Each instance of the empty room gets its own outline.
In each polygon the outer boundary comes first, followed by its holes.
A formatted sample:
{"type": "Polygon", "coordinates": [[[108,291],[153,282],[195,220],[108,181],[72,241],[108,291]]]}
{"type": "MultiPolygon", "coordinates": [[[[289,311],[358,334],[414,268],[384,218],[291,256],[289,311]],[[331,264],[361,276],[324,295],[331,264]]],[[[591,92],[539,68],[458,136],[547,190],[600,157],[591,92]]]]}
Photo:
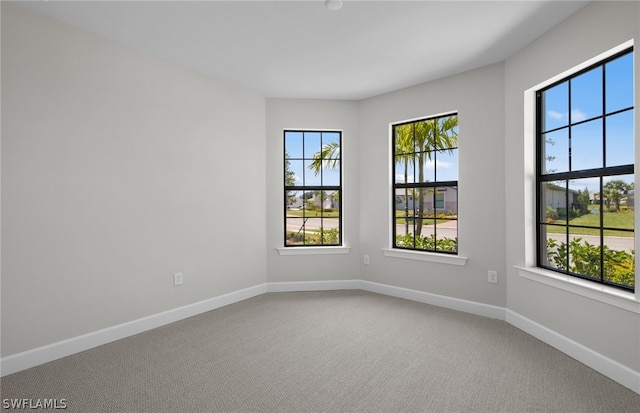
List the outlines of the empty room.
{"type": "Polygon", "coordinates": [[[640,159],[638,120],[640,64],[634,41],[640,38],[640,1],[360,1],[356,0],[250,1],[69,1],[1,1],[1,164],[0,397],[3,411],[164,412],[640,412],[640,283],[635,275],[635,159],[640,159]]]}

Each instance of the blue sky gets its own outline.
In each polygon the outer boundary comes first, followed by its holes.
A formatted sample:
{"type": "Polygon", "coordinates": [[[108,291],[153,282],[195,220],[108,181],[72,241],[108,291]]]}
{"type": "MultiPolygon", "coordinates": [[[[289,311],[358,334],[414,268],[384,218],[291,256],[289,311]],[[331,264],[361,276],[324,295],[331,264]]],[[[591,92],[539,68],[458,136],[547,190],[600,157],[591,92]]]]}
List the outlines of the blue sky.
{"type": "MultiPolygon", "coordinates": [[[[543,132],[568,125],[570,116],[572,123],[585,121],[585,123],[571,127],[571,170],[577,170],[629,164],[634,163],[634,145],[633,110],[606,117],[606,165],[603,165],[603,147],[602,142],[603,120],[593,118],[607,114],[633,105],[633,54],[628,54],[607,64],[605,71],[606,92],[603,100],[602,67],[596,68],[571,80],[571,96],[569,96],[568,80],[544,92],[543,106],[544,116],[543,132]]],[[[569,129],[565,128],[546,134],[545,155],[555,157],[545,162],[545,170],[551,172],[569,171],[569,129]]],[[[570,188],[583,190],[586,186],[590,192],[599,192],[597,179],[582,179],[570,182],[570,188]]],[[[629,183],[633,182],[633,175],[626,175],[613,179],[622,179],[629,183]]]]}
{"type": "Polygon", "coordinates": [[[325,132],[305,131],[303,140],[303,132],[286,131],[285,136],[285,148],[290,160],[289,168],[295,173],[296,185],[331,185],[333,186],[340,185],[340,162],[333,168],[333,164],[325,166],[320,174],[316,175],[309,168],[313,155],[319,152],[323,146],[335,142],[340,142],[340,132],[325,132]]]}

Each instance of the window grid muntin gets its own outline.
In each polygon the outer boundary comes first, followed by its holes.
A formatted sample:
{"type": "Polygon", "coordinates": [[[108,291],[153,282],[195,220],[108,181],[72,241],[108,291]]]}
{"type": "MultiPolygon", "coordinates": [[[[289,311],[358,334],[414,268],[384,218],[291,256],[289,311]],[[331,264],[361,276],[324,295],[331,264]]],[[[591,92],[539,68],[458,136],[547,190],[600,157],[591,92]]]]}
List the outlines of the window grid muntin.
{"type": "MultiPolygon", "coordinates": [[[[458,255],[458,229],[456,224],[455,251],[444,251],[438,249],[438,235],[436,221],[437,212],[436,207],[436,196],[437,188],[450,188],[455,191],[456,219],[438,218],[444,220],[458,222],[458,180],[438,181],[437,155],[448,150],[458,150],[460,145],[438,148],[431,146],[418,151],[415,132],[416,123],[432,121],[437,122],[450,117],[456,117],[456,132],[457,130],[457,111],[445,114],[399,123],[392,125],[392,187],[392,244],[394,249],[400,249],[440,253],[454,255],[458,255]],[[397,243],[397,226],[403,224],[397,224],[398,212],[405,212],[406,208],[402,210],[397,208],[397,198],[398,190],[404,190],[405,196],[405,205],[409,205],[406,194],[413,193],[413,201],[417,199],[415,195],[419,190],[432,189],[430,194],[433,213],[433,218],[423,218],[423,226],[432,220],[434,224],[433,229],[434,245],[433,249],[416,248],[415,232],[418,219],[415,214],[415,203],[413,202],[413,216],[404,215],[402,216],[407,222],[411,221],[413,239],[412,246],[402,246],[397,243]],[[433,153],[432,161],[434,165],[434,182],[416,182],[418,178],[416,172],[417,156],[420,152],[424,154],[433,153]],[[413,151],[396,152],[396,128],[412,124],[413,146],[413,151]],[[401,183],[397,182],[397,155],[413,155],[414,159],[409,169],[413,169],[413,174],[407,174],[407,178],[413,176],[414,182],[410,183],[406,182],[401,183]]],[[[456,162],[456,178],[458,166],[456,162]]]]}
{"type": "Polygon", "coordinates": [[[284,165],[284,233],[284,247],[297,247],[342,246],[343,241],[342,224],[342,131],[336,130],[288,130],[283,131],[284,149],[283,153],[284,165]],[[306,157],[305,134],[320,134],[320,148],[324,148],[323,139],[324,134],[337,135],[338,149],[337,154],[332,158],[320,158],[327,161],[338,160],[338,179],[339,185],[323,185],[325,167],[320,168],[319,174],[320,178],[320,185],[305,185],[308,174],[313,172],[307,171],[306,161],[312,161],[313,157],[306,157]],[[326,211],[321,194],[320,207],[320,215],[308,215],[305,194],[315,192],[331,192],[337,194],[337,235],[337,243],[325,243],[321,232],[319,238],[320,243],[307,243],[308,239],[314,231],[308,231],[305,224],[309,218],[320,218],[321,228],[324,228],[324,220],[333,217],[325,215],[326,211]],[[288,194],[292,191],[302,193],[302,214],[300,218],[303,222],[298,233],[302,235],[302,244],[288,243],[287,235],[289,218],[297,220],[297,217],[288,217],[288,194]],[[286,185],[287,161],[302,161],[302,185],[286,185]],[[302,133],[302,143],[301,156],[297,157],[287,156],[287,137],[288,133],[302,133]]]}
{"type": "MultiPolygon", "coordinates": [[[[536,92],[536,147],[537,151],[536,168],[536,199],[538,200],[536,210],[536,254],[537,266],[543,268],[626,290],[635,291],[634,286],[628,286],[609,281],[604,278],[605,273],[604,252],[606,231],[616,231],[634,233],[634,229],[608,227],[604,225],[604,213],[605,197],[603,193],[604,180],[611,177],[634,174],[634,164],[607,166],[607,119],[619,114],[635,110],[633,105],[608,112],[606,103],[607,97],[607,88],[606,65],[618,59],[633,53],[633,46],[597,63],[581,70],[550,85],[536,92]],[[586,275],[545,265],[543,255],[546,255],[546,240],[544,254],[542,243],[542,228],[550,226],[564,227],[566,250],[565,256],[568,261],[572,258],[568,252],[570,229],[575,228],[594,228],[585,226],[570,224],[569,213],[569,181],[582,178],[598,178],[599,199],[598,203],[600,223],[599,227],[600,259],[599,266],[600,276],[598,280],[586,275]],[[602,118],[602,167],[572,171],[572,128],[579,125],[594,121],[602,118]],[[571,90],[572,80],[598,67],[602,68],[602,110],[601,114],[572,123],[572,95],[571,90]],[[556,173],[543,173],[545,137],[551,133],[566,129],[568,133],[569,150],[568,171],[556,173]],[[545,130],[541,127],[547,117],[543,111],[544,101],[544,93],[566,82],[568,86],[567,94],[568,102],[568,120],[566,125],[545,130]],[[542,184],[546,182],[564,181],[565,185],[566,224],[556,224],[543,222],[542,211],[546,206],[546,202],[542,203],[542,184]]],[[[546,239],[548,235],[548,231],[544,230],[546,239]]]]}

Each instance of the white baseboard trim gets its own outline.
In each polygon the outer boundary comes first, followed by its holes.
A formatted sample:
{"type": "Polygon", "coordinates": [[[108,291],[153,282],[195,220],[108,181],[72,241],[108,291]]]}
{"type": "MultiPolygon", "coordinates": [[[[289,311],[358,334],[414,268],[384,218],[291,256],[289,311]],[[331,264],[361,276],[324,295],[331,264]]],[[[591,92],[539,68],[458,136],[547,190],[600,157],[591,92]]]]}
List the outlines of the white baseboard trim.
{"type": "Polygon", "coordinates": [[[327,281],[311,281],[289,282],[267,282],[267,292],[287,292],[318,291],[341,290],[346,290],[361,289],[361,280],[331,280],[327,281]]]}
{"type": "Polygon", "coordinates": [[[229,293],[135,320],[110,327],[30,350],[5,357],[0,359],[0,376],[4,376],[83,351],[146,331],[212,310],[250,298],[267,292],[267,283],[258,285],[229,293]]]}
{"type": "Polygon", "coordinates": [[[640,373],[627,367],[513,311],[500,307],[399,287],[363,280],[333,280],[329,281],[286,282],[268,282],[184,306],[41,347],[5,357],[0,359],[0,376],[4,376],[146,331],[269,292],[348,290],[357,289],[424,303],[505,321],[519,329],[546,343],[626,387],[640,394],[640,373]]]}
{"type": "Polygon", "coordinates": [[[507,308],[506,313],[506,321],[510,324],[540,340],[615,381],[637,393],[640,394],[640,372],[634,370],[591,349],[521,315],[507,308]]]}
{"type": "Polygon", "coordinates": [[[419,302],[487,317],[501,320],[505,320],[505,308],[476,302],[455,298],[394,286],[369,281],[361,280],[361,289],[368,291],[419,302]]]}

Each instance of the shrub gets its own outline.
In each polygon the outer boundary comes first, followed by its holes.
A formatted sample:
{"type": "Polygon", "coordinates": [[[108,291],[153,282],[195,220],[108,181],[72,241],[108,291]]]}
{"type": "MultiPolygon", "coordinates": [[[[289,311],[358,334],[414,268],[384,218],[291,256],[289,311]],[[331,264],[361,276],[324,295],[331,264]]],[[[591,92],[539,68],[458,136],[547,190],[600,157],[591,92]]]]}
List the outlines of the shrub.
{"type": "Polygon", "coordinates": [[[550,206],[547,206],[546,208],[546,212],[547,222],[549,222],[551,220],[557,220],[559,217],[558,213],[555,209],[550,206]]]}
{"type": "Polygon", "coordinates": [[[455,252],[457,251],[457,239],[445,238],[436,240],[435,235],[432,235],[425,237],[418,235],[414,238],[414,234],[396,235],[396,246],[410,248],[414,248],[414,240],[415,242],[415,248],[418,249],[428,251],[455,252]]]}
{"type": "Polygon", "coordinates": [[[327,230],[321,229],[320,231],[322,235],[322,243],[325,244],[338,244],[338,240],[339,236],[338,228],[334,228],[327,230]]]}
{"type": "MultiPolygon", "coordinates": [[[[579,238],[573,238],[568,244],[551,239],[547,239],[547,259],[550,264],[561,270],[599,279],[601,275],[600,258],[600,247],[591,244],[579,238]]],[[[604,280],[613,283],[633,287],[635,283],[634,250],[628,252],[610,249],[606,244],[602,249],[604,269],[604,280]]]]}

